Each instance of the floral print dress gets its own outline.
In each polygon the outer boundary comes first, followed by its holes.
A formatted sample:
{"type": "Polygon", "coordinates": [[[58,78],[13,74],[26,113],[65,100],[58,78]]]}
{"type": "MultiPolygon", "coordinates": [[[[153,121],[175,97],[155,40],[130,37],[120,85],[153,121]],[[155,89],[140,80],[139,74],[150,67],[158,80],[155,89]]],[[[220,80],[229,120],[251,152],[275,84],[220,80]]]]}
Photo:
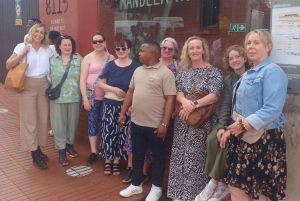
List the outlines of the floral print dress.
{"type": "Polygon", "coordinates": [[[227,157],[225,167],[223,174],[223,178],[226,183],[232,186],[243,190],[253,198],[254,200],[259,198],[259,195],[263,195],[270,198],[271,201],[276,201],[285,199],[286,183],[287,176],[286,175],[286,149],[284,135],[281,128],[267,130],[257,142],[253,144],[249,144],[239,138],[232,136],[231,137],[228,143],[227,157]]]}

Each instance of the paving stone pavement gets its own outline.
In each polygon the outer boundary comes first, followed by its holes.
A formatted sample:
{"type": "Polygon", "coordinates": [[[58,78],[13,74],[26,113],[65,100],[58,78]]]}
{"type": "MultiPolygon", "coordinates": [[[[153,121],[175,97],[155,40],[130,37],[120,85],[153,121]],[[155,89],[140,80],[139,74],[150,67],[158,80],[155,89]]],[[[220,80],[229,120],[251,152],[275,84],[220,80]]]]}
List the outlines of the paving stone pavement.
{"type": "MultiPolygon", "coordinates": [[[[37,169],[32,163],[31,154],[28,152],[21,151],[20,147],[19,130],[19,101],[18,94],[4,89],[0,82],[0,201],[34,201],[38,200],[45,201],[49,200],[53,201],[58,200],[74,201],[78,200],[82,201],[89,200],[124,201],[144,201],[151,188],[151,184],[148,180],[143,187],[144,193],[128,198],[123,198],[119,196],[119,191],[129,186],[121,182],[123,172],[125,172],[126,162],[121,163],[121,175],[117,176],[107,176],[103,174],[104,168],[104,161],[100,156],[94,165],[88,166],[93,170],[90,174],[83,176],[70,176],[66,173],[73,170],[78,166],[85,166],[86,160],[90,154],[90,148],[88,144],[75,138],[74,146],[80,157],[74,158],[68,157],[69,166],[60,167],[58,164],[58,152],[54,147],[54,137],[48,137],[47,146],[42,148],[43,152],[48,156],[49,160],[47,161],[48,169],[44,170],[37,169]]],[[[171,201],[166,195],[166,189],[164,186],[163,195],[159,201],[171,201]]],[[[222,201],[231,201],[227,198],[222,201]]]]}
{"type": "Polygon", "coordinates": [[[96,200],[119,201],[132,201],[144,199],[147,194],[150,190],[151,185],[149,181],[144,185],[144,192],[139,195],[135,195],[129,198],[121,198],[118,192],[129,185],[122,184],[121,180],[126,164],[123,164],[121,176],[105,176],[103,172],[104,161],[100,156],[94,165],[90,166],[93,170],[90,175],[75,177],[70,176],[65,172],[72,167],[77,166],[85,166],[86,160],[90,154],[90,149],[88,144],[76,139],[74,145],[80,157],[75,158],[68,157],[69,166],[63,167],[58,166],[58,152],[54,147],[54,141],[53,137],[48,137],[48,141],[47,146],[42,148],[43,152],[48,156],[48,169],[44,170],[39,170],[33,165],[30,153],[21,151],[20,147],[19,130],[19,105],[18,94],[5,90],[0,84],[0,201],[9,201],[14,200],[18,201],[41,200],[45,201],[48,200],[96,200]]]}

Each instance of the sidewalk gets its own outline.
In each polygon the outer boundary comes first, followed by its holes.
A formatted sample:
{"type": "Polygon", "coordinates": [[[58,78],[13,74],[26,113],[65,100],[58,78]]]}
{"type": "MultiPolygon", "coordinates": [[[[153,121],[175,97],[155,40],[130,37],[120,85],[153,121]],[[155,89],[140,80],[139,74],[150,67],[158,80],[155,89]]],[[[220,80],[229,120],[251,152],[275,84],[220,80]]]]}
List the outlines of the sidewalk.
{"type": "MultiPolygon", "coordinates": [[[[149,181],[143,186],[144,190],[143,194],[133,196],[129,198],[120,198],[119,191],[129,186],[121,183],[124,166],[120,176],[105,176],[103,173],[104,160],[99,157],[97,162],[91,166],[92,172],[88,174],[90,171],[89,166],[78,168],[73,166],[85,166],[86,160],[90,154],[90,150],[89,145],[75,138],[75,147],[79,154],[77,158],[68,158],[69,165],[64,167],[58,166],[58,153],[54,146],[53,137],[48,137],[48,145],[41,150],[48,156],[48,169],[44,170],[39,170],[33,165],[30,153],[21,151],[20,149],[19,128],[19,110],[18,95],[6,90],[0,84],[0,201],[14,200],[18,201],[43,200],[68,200],[72,201],[79,200],[92,200],[123,201],[127,201],[144,200],[150,190],[151,184],[149,181]],[[82,175],[89,174],[84,176],[75,176],[77,174],[82,175]],[[73,175],[72,177],[67,174],[67,172],[73,175]]],[[[164,201],[169,199],[160,199],[164,201]]]]}

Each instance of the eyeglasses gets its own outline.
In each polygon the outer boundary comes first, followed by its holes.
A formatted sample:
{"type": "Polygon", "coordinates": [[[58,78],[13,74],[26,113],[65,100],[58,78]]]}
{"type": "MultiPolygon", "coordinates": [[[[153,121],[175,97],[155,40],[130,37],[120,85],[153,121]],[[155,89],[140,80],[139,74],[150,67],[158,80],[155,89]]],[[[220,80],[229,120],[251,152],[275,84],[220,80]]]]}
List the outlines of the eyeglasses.
{"type": "Polygon", "coordinates": [[[173,52],[175,50],[173,48],[163,47],[161,47],[162,51],[165,52],[168,50],[169,52],[173,52]]]}
{"type": "Polygon", "coordinates": [[[120,50],[125,51],[129,48],[125,47],[120,47],[122,48],[118,47],[114,49],[116,50],[115,51],[119,52],[120,50]]]}
{"type": "Polygon", "coordinates": [[[61,35],[61,38],[66,39],[71,39],[71,36],[65,35],[61,35]]]}
{"type": "Polygon", "coordinates": [[[102,43],[106,40],[102,39],[98,39],[100,40],[92,40],[92,42],[93,44],[102,43]]]}

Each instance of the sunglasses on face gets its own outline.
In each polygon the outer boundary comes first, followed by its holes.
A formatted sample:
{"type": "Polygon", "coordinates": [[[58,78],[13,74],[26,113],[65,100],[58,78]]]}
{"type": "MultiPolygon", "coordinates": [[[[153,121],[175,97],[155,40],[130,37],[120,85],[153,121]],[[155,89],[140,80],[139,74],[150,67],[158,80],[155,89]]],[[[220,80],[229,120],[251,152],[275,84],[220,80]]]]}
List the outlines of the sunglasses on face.
{"type": "Polygon", "coordinates": [[[115,51],[119,52],[119,51],[123,50],[121,51],[125,51],[129,48],[125,47],[119,47],[115,48],[115,51]]]}
{"type": "Polygon", "coordinates": [[[163,47],[161,47],[162,51],[165,52],[168,50],[169,52],[173,52],[175,50],[173,48],[163,47]]]}
{"type": "Polygon", "coordinates": [[[92,40],[92,42],[93,44],[102,43],[106,40],[102,39],[99,39],[101,40],[92,40]]]}

